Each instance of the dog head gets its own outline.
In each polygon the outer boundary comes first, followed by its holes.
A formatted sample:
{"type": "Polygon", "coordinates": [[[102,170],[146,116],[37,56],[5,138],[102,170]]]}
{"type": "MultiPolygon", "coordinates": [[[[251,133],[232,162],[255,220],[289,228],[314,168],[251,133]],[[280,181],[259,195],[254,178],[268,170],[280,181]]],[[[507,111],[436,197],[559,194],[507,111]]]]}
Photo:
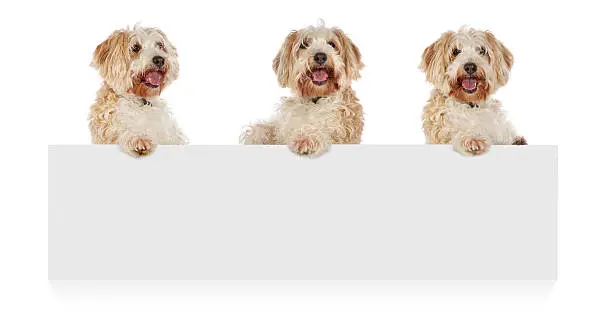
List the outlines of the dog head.
{"type": "Polygon", "coordinates": [[[95,49],[92,66],[97,69],[106,83],[119,94],[131,94],[143,97],[147,97],[157,95],[174,80],[178,77],[179,69],[176,50],[161,30],[153,28],[145,28],[137,26],[132,30],[128,29],[115,31],[95,49]]]}
{"type": "Polygon", "coordinates": [[[476,102],[485,100],[499,88],[507,83],[510,70],[513,64],[513,57],[509,50],[488,31],[481,31],[465,27],[463,27],[457,32],[446,32],[423,52],[420,68],[426,73],[427,80],[446,95],[462,102],[476,102]]]}
{"type": "Polygon", "coordinates": [[[360,78],[359,70],[363,68],[359,49],[343,31],[337,28],[326,28],[322,23],[316,27],[311,26],[297,31],[292,31],[286,38],[280,50],[273,61],[273,69],[277,75],[279,84],[283,87],[290,87],[298,96],[307,97],[328,96],[351,86],[351,81],[360,78]]]}

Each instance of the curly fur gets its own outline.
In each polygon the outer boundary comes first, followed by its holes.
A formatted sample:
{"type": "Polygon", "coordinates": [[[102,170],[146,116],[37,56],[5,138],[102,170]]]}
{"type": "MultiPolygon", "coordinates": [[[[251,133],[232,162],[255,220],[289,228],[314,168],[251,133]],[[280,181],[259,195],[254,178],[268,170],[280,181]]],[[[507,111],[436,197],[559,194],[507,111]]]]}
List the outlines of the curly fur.
{"type": "Polygon", "coordinates": [[[517,134],[513,126],[507,119],[500,102],[491,97],[498,89],[507,83],[514,59],[510,51],[489,32],[463,27],[457,32],[446,32],[423,52],[420,68],[426,73],[427,80],[434,85],[434,89],[422,115],[423,127],[427,143],[436,144],[452,144],[455,150],[466,155],[478,155],[487,151],[491,144],[526,144],[526,140],[517,134]],[[476,89],[466,90],[462,84],[464,79],[472,79],[477,81],[476,89]],[[464,67],[469,62],[476,66],[475,73],[467,73],[464,67]]]}
{"type": "Polygon", "coordinates": [[[294,96],[283,98],[275,115],[269,120],[249,125],[242,134],[240,140],[243,144],[286,145],[295,153],[300,155],[317,156],[326,151],[330,144],[359,144],[364,125],[362,108],[351,86],[352,80],[358,79],[362,68],[361,55],[357,47],[343,31],[337,28],[326,28],[321,24],[316,27],[311,27],[291,32],[286,38],[280,50],[273,61],[273,67],[281,87],[290,87],[294,96]],[[328,75],[324,84],[316,84],[312,77],[312,71],[324,69],[328,75]],[[326,54],[327,60],[323,66],[315,62],[314,55],[321,52],[326,54]]]}
{"type": "Polygon", "coordinates": [[[92,66],[98,70],[105,83],[98,91],[95,103],[91,106],[89,116],[89,126],[93,144],[119,144],[124,151],[134,156],[142,156],[151,153],[158,144],[186,144],[187,140],[173,118],[165,101],[159,97],[164,88],[178,77],[179,69],[176,51],[163,32],[157,29],[136,26],[132,29],[118,30],[114,32],[95,49],[92,66]],[[147,83],[145,78],[149,72],[159,72],[162,78],[158,87],[147,83]],[[157,56],[164,58],[163,66],[154,64],[152,59],[157,56]]]}

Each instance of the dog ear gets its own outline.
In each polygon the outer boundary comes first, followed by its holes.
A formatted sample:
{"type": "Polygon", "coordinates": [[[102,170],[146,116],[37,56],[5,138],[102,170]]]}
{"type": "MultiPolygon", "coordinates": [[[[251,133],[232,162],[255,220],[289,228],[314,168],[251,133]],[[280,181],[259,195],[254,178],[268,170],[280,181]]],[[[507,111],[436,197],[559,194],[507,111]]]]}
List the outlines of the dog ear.
{"type": "Polygon", "coordinates": [[[432,83],[436,84],[443,80],[445,71],[448,64],[449,58],[448,54],[451,40],[455,32],[449,31],[443,34],[439,39],[424,50],[419,68],[426,73],[427,80],[432,83]]]}
{"type": "Polygon", "coordinates": [[[511,52],[498,40],[495,37],[490,31],[485,31],[485,36],[490,48],[490,54],[491,58],[492,66],[497,77],[498,86],[502,86],[506,84],[509,78],[509,74],[514,62],[514,58],[511,52]]]}
{"type": "Polygon", "coordinates": [[[96,47],[91,65],[98,70],[103,79],[115,90],[119,92],[127,91],[132,85],[129,75],[130,53],[128,42],[128,33],[123,30],[117,30],[110,35],[107,39],[96,47]]]}
{"type": "Polygon", "coordinates": [[[341,46],[341,52],[345,65],[347,77],[350,79],[355,80],[360,78],[360,71],[364,66],[361,60],[361,54],[358,48],[352,41],[341,29],[337,28],[332,28],[333,33],[337,36],[341,46]]]}
{"type": "Polygon", "coordinates": [[[286,38],[279,51],[273,61],[273,69],[277,76],[279,83],[283,88],[289,86],[289,81],[292,71],[293,62],[292,61],[292,54],[294,45],[297,39],[298,31],[292,31],[286,38]]]}

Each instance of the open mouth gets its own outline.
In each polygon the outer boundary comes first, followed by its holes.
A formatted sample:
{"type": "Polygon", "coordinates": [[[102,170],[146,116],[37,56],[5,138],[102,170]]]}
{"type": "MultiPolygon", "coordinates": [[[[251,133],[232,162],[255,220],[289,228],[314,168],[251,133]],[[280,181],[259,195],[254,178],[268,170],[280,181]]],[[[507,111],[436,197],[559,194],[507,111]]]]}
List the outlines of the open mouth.
{"type": "Polygon", "coordinates": [[[471,94],[477,91],[478,87],[478,82],[477,78],[473,77],[466,77],[461,81],[461,85],[463,89],[467,94],[471,94]]]}
{"type": "Polygon", "coordinates": [[[165,73],[163,71],[155,70],[150,70],[152,71],[148,71],[142,76],[142,81],[147,87],[152,88],[159,88],[162,83],[163,82],[165,73]]]}
{"type": "Polygon", "coordinates": [[[328,80],[330,75],[329,74],[328,70],[325,68],[314,68],[309,75],[310,78],[315,85],[321,86],[327,83],[328,80]]]}

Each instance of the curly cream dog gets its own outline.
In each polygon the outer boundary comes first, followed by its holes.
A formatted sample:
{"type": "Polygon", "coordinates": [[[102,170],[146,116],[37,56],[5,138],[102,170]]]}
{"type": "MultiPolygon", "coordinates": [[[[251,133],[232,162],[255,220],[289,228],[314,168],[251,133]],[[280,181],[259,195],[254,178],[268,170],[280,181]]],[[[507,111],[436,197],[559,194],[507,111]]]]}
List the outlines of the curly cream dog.
{"type": "Polygon", "coordinates": [[[488,31],[482,31],[464,27],[457,32],[446,32],[435,42],[424,50],[420,67],[426,74],[427,80],[435,86],[422,115],[423,127],[427,143],[438,144],[452,144],[455,150],[465,155],[478,155],[486,152],[491,145],[527,144],[525,139],[517,134],[512,124],[507,119],[499,101],[490,97],[499,89],[507,83],[513,62],[513,57],[509,50],[488,31]]]}
{"type": "Polygon", "coordinates": [[[118,144],[124,151],[133,156],[144,156],[152,152],[158,144],[185,144],[188,140],[180,130],[166,104],[159,96],[163,89],[178,77],[179,69],[176,50],[163,32],[157,29],[136,26],[132,29],[118,30],[114,32],[95,49],[92,66],[98,70],[104,81],[102,87],[98,90],[96,102],[92,105],[89,116],[89,126],[93,142],[97,144],[118,144]]]}
{"type": "Polygon", "coordinates": [[[363,67],[359,50],[344,32],[337,28],[326,28],[322,23],[316,27],[311,26],[297,31],[292,31],[286,38],[280,50],[273,61],[273,67],[281,87],[290,87],[294,96],[283,98],[276,114],[271,120],[254,124],[246,128],[241,137],[241,142],[245,144],[262,144],[266,145],[287,144],[290,150],[299,155],[317,156],[325,152],[331,144],[359,144],[363,127],[363,112],[355,93],[351,88],[351,82],[361,77],[359,72],[363,67]]]}

